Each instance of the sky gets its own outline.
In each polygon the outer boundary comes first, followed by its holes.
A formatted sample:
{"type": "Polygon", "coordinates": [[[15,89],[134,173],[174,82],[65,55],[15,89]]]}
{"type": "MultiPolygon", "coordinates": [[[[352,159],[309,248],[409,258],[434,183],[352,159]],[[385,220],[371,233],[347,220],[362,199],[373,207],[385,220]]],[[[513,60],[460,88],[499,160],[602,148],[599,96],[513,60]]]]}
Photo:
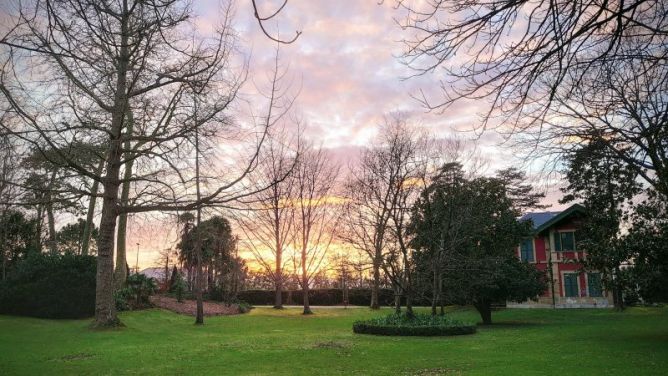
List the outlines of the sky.
{"type": "MultiPolygon", "coordinates": [[[[400,57],[405,47],[401,40],[407,36],[394,20],[402,16],[392,5],[391,1],[380,4],[373,0],[291,0],[277,17],[266,23],[267,29],[275,35],[292,38],[297,29],[302,35],[293,44],[280,46],[280,62],[287,70],[292,83],[291,94],[299,94],[292,112],[307,125],[304,130],[306,138],[328,149],[344,165],[358,154],[361,148],[368,144],[377,133],[384,116],[392,112],[401,112],[407,115],[412,123],[424,128],[438,138],[455,137],[474,140],[479,153],[488,163],[489,172],[521,163],[499,135],[491,131],[480,135],[471,132],[480,121],[479,115],[486,107],[486,103],[459,102],[441,112],[429,112],[412,96],[424,91],[430,98],[439,99],[438,73],[408,78],[416,73],[404,65],[400,57]]],[[[240,60],[248,61],[249,80],[242,90],[240,98],[251,103],[259,98],[258,91],[267,82],[274,60],[276,44],[262,33],[254,17],[250,0],[243,0],[235,4],[234,27],[239,33],[240,60]]],[[[132,267],[138,247],[140,267],[155,266],[157,251],[173,245],[173,228],[142,218],[136,220],[130,230],[128,244],[128,258],[132,267]]],[[[216,0],[195,0],[192,5],[197,17],[195,25],[204,34],[214,29],[220,21],[220,3],[216,0]]],[[[271,14],[283,1],[269,0],[258,0],[261,15],[271,14]]],[[[563,207],[557,203],[559,192],[552,187],[547,193],[546,203],[554,204],[550,210],[557,210],[563,207]]],[[[541,183],[542,188],[550,187],[541,183]]]]}

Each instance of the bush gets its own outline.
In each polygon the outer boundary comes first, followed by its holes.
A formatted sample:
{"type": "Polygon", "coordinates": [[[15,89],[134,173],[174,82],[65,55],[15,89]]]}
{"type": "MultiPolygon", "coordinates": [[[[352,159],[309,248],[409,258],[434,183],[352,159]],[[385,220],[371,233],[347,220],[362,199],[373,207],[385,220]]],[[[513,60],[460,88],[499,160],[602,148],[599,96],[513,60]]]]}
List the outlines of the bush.
{"type": "Polygon", "coordinates": [[[133,295],[131,289],[126,287],[114,292],[115,306],[117,311],[127,311],[132,309],[131,304],[129,303],[132,299],[133,295]]]}
{"type": "Polygon", "coordinates": [[[129,276],[128,277],[126,283],[127,289],[129,289],[132,300],[131,306],[135,309],[148,307],[151,305],[149,299],[150,295],[154,294],[157,289],[156,279],[150,278],[143,274],[134,274],[129,276]]]}
{"type": "Polygon", "coordinates": [[[95,256],[82,256],[69,254],[57,255],[35,253],[18,263],[8,275],[6,280],[0,283],[0,313],[45,318],[83,318],[93,316],[95,308],[96,260],[95,256]]]}
{"type": "Polygon", "coordinates": [[[435,336],[458,335],[472,334],[476,332],[476,325],[464,323],[451,319],[446,316],[433,316],[425,314],[416,314],[412,317],[402,314],[392,314],[387,316],[372,319],[364,321],[357,321],[353,323],[353,332],[359,334],[387,335],[402,336],[435,336]]]}
{"type": "MultiPolygon", "coordinates": [[[[343,293],[342,289],[336,288],[330,289],[313,289],[309,290],[309,303],[312,305],[330,306],[343,304],[343,293]]],[[[241,291],[238,295],[238,299],[248,302],[254,305],[274,305],[275,293],[273,290],[247,290],[241,291]]],[[[367,288],[348,289],[348,304],[358,306],[369,306],[371,298],[371,289],[367,288]]],[[[288,304],[303,305],[303,294],[301,290],[294,291],[283,291],[282,298],[283,304],[288,304]]],[[[390,289],[380,289],[379,294],[379,303],[383,306],[390,306],[394,305],[394,292],[390,289]]],[[[430,301],[425,299],[414,302],[415,305],[431,305],[430,301]]]]}
{"type": "Polygon", "coordinates": [[[248,303],[243,301],[240,301],[236,304],[238,304],[239,312],[242,313],[248,313],[254,307],[248,303]]]}

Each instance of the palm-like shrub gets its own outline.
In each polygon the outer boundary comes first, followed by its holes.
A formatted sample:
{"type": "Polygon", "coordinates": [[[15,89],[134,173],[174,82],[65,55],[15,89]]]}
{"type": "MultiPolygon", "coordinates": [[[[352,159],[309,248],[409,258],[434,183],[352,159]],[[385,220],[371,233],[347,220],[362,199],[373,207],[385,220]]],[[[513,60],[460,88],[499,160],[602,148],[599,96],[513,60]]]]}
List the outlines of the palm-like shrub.
{"type": "Polygon", "coordinates": [[[133,305],[138,308],[150,305],[149,298],[150,295],[154,294],[157,289],[156,279],[150,278],[143,274],[133,274],[128,277],[126,284],[132,298],[134,300],[133,305]]]}

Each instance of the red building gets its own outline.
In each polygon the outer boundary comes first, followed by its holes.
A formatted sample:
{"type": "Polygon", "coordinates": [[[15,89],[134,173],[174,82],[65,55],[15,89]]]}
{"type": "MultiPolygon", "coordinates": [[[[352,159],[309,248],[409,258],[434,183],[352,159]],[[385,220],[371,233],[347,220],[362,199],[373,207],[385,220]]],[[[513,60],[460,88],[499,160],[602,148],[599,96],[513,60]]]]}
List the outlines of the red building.
{"type": "Polygon", "coordinates": [[[518,304],[509,302],[508,307],[546,307],[569,308],[585,308],[608,307],[612,306],[612,296],[602,288],[600,274],[595,272],[582,272],[582,261],[586,256],[586,252],[576,246],[578,234],[586,210],[583,206],[576,204],[560,212],[546,212],[528,213],[521,217],[520,221],[533,221],[533,236],[524,240],[517,248],[517,256],[523,261],[535,264],[538,269],[545,271],[548,278],[548,288],[541,296],[537,302],[530,301],[518,304]]]}

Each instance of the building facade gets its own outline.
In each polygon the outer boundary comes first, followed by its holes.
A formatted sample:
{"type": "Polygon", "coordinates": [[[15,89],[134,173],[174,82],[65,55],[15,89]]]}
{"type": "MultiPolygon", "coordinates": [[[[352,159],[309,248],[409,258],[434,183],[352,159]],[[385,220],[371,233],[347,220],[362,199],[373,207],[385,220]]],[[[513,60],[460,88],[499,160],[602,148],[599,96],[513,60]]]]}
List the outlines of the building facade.
{"type": "Polygon", "coordinates": [[[507,303],[508,307],[528,308],[537,307],[578,308],[604,308],[612,306],[612,295],[602,287],[600,272],[582,272],[582,261],[586,256],[586,251],[576,247],[578,234],[586,210],[583,206],[576,204],[560,212],[550,212],[528,213],[521,217],[520,221],[533,221],[533,236],[523,240],[516,250],[518,257],[522,260],[533,264],[540,270],[545,271],[548,279],[548,288],[539,298],[538,302],[530,301],[522,303],[507,303]]]}

